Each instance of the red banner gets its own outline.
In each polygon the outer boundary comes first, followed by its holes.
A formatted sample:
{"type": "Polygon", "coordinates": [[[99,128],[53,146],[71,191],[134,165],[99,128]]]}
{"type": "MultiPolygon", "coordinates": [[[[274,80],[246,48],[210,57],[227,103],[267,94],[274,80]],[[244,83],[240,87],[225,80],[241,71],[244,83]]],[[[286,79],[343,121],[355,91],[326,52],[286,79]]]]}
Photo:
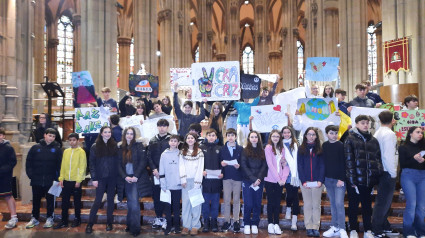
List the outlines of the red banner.
{"type": "Polygon", "coordinates": [[[408,71],[409,69],[409,39],[406,37],[392,41],[388,41],[384,43],[385,58],[385,73],[388,73],[387,74],[391,71],[398,72],[399,70],[403,70],[408,71]]]}

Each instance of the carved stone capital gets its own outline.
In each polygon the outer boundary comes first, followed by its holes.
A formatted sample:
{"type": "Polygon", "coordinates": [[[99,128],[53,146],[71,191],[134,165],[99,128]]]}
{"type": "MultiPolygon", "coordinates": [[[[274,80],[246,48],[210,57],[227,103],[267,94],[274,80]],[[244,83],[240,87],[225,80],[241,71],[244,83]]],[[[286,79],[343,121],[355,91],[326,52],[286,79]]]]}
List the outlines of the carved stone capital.
{"type": "Polygon", "coordinates": [[[263,35],[260,33],[258,33],[257,36],[258,43],[261,43],[263,39],[263,35]]]}
{"type": "Polygon", "coordinates": [[[57,46],[59,43],[59,39],[58,39],[52,38],[54,39],[49,39],[48,42],[48,48],[52,48],[57,47],[57,46]]]}
{"type": "Polygon", "coordinates": [[[278,50],[279,51],[273,50],[275,51],[269,51],[269,58],[278,58],[282,56],[282,52],[278,50]]]}
{"type": "Polygon", "coordinates": [[[208,7],[212,7],[213,4],[215,0],[206,0],[206,6],[208,7]]]}
{"type": "Polygon", "coordinates": [[[286,28],[282,28],[280,32],[281,36],[285,38],[287,36],[288,32],[288,28],[284,27],[286,28]]]}
{"type": "Polygon", "coordinates": [[[226,59],[226,54],[224,53],[218,53],[216,56],[217,61],[225,61],[226,59]]]}
{"type": "Polygon", "coordinates": [[[318,9],[318,5],[315,0],[311,5],[311,10],[314,16],[315,14],[316,16],[318,9]]]}
{"type": "Polygon", "coordinates": [[[298,28],[293,28],[292,31],[293,31],[293,35],[296,37],[299,37],[299,32],[298,28]]]}
{"type": "Polygon", "coordinates": [[[301,22],[302,25],[304,29],[306,29],[308,25],[308,20],[309,19],[303,18],[301,22]]]}
{"type": "Polygon", "coordinates": [[[237,0],[231,0],[230,5],[230,13],[232,14],[236,14],[238,9],[239,9],[239,1],[237,0]]]}
{"type": "Polygon", "coordinates": [[[170,20],[171,18],[172,11],[170,9],[167,9],[163,10],[159,12],[158,13],[158,22],[161,23],[161,22],[166,20],[170,20]]]}
{"type": "Polygon", "coordinates": [[[211,41],[213,38],[215,34],[214,31],[208,31],[207,34],[207,39],[211,41]]]}
{"type": "Polygon", "coordinates": [[[236,34],[232,34],[232,42],[236,42],[237,38],[237,35],[236,34]]]}
{"type": "Polygon", "coordinates": [[[131,44],[131,38],[123,37],[118,37],[117,42],[120,46],[130,46],[131,44]]]}
{"type": "Polygon", "coordinates": [[[263,4],[260,2],[257,3],[256,1],[256,9],[257,13],[262,12],[264,8],[263,4]]]}
{"type": "Polygon", "coordinates": [[[200,41],[202,40],[202,34],[200,31],[197,35],[197,40],[200,41]]]}
{"type": "Polygon", "coordinates": [[[79,14],[74,14],[72,17],[72,22],[74,26],[80,25],[81,23],[81,15],[79,14]]]}

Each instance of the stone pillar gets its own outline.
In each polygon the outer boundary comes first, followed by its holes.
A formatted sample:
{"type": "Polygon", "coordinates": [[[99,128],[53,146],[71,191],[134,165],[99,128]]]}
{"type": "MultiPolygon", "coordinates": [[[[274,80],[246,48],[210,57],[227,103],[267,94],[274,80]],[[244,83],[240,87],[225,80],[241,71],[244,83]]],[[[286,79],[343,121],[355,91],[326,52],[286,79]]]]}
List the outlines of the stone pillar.
{"type": "Polygon", "coordinates": [[[35,37],[33,41],[34,43],[33,51],[34,59],[34,79],[35,83],[39,83],[43,82],[44,72],[44,38],[45,16],[45,0],[36,0],[34,6],[34,12],[35,10],[34,17],[35,19],[33,23],[34,25],[34,35],[35,37]]]}
{"type": "Polygon", "coordinates": [[[73,28],[73,71],[76,72],[82,71],[81,64],[81,53],[82,55],[81,48],[81,14],[74,14],[72,18],[73,28]]]}
{"type": "Polygon", "coordinates": [[[323,40],[323,51],[322,53],[324,57],[339,57],[339,51],[337,45],[339,42],[339,30],[338,26],[339,24],[338,20],[339,16],[338,13],[338,9],[336,8],[329,7],[324,10],[324,17],[323,32],[322,36],[323,40]]]}
{"type": "Polygon", "coordinates": [[[117,1],[113,0],[106,0],[102,1],[98,0],[92,1],[81,1],[81,57],[81,66],[82,70],[88,70],[91,74],[97,91],[106,86],[111,88],[112,92],[111,96],[115,98],[117,88],[116,67],[116,57],[117,31],[117,13],[115,5],[117,1]]]}
{"type": "Polygon", "coordinates": [[[383,76],[384,66],[383,68],[384,62],[384,56],[382,36],[382,27],[381,27],[375,30],[376,37],[377,57],[377,83],[383,82],[383,76]]]}
{"type": "Polygon", "coordinates": [[[283,11],[282,22],[283,30],[282,28],[283,46],[283,50],[282,54],[286,57],[282,60],[283,76],[283,87],[286,89],[297,87],[297,49],[296,42],[298,39],[299,34],[297,26],[297,5],[295,1],[287,1],[283,0],[282,3],[283,11]]]}
{"type": "Polygon", "coordinates": [[[255,73],[264,74],[268,73],[268,61],[264,59],[266,58],[268,54],[267,31],[268,33],[268,12],[267,8],[266,1],[262,0],[256,0],[254,4],[254,16],[255,38],[255,52],[254,57],[255,69],[255,73]]]}
{"type": "Polygon", "coordinates": [[[214,0],[197,0],[198,8],[197,23],[198,21],[199,32],[197,38],[199,42],[199,54],[200,62],[208,62],[212,61],[212,41],[214,36],[214,32],[212,29],[212,12],[213,8],[212,7],[214,0]]]}
{"type": "Polygon", "coordinates": [[[238,0],[230,0],[227,2],[226,13],[226,18],[227,44],[227,54],[226,61],[241,61],[240,54],[240,5],[238,0]]]}
{"type": "Polygon", "coordinates": [[[157,0],[138,0],[133,2],[133,6],[134,8],[133,12],[134,30],[134,43],[135,71],[139,68],[141,63],[144,63],[148,72],[154,75],[158,75],[159,71],[158,66],[159,59],[156,53],[158,49],[157,24],[158,17],[157,16],[157,0]]]}
{"type": "Polygon", "coordinates": [[[49,81],[57,81],[57,47],[59,44],[59,39],[57,38],[48,39],[47,44],[47,75],[49,79],[49,81]]]}
{"type": "Polygon", "coordinates": [[[348,101],[352,99],[355,91],[355,85],[363,80],[367,79],[368,72],[367,71],[367,24],[366,20],[367,6],[367,0],[352,1],[350,0],[339,0],[339,22],[340,56],[340,68],[341,88],[347,91],[348,101]]]}
{"type": "Polygon", "coordinates": [[[129,84],[130,64],[130,52],[131,38],[121,37],[118,38],[119,52],[119,88],[128,91],[129,89],[129,84]]]}
{"type": "Polygon", "coordinates": [[[169,82],[170,74],[170,69],[173,65],[172,51],[174,47],[173,40],[172,23],[172,2],[168,1],[169,5],[166,6],[171,8],[166,8],[162,10],[158,13],[158,20],[160,24],[160,44],[161,48],[160,65],[161,65],[160,70],[159,90],[161,94],[163,94],[170,90],[169,82]]]}

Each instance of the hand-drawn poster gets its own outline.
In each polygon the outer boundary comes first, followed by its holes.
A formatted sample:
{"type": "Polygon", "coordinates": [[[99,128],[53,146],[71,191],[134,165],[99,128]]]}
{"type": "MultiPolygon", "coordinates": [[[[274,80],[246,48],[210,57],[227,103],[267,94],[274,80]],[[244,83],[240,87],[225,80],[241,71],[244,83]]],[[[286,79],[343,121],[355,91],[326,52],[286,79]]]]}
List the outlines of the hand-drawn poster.
{"type": "Polygon", "coordinates": [[[288,125],[288,117],[285,115],[286,111],[286,107],[281,107],[281,105],[264,105],[262,106],[255,106],[251,107],[251,116],[254,117],[252,121],[253,130],[260,132],[269,132],[274,129],[281,130],[282,127],[288,125]]]}
{"type": "Polygon", "coordinates": [[[158,97],[158,93],[159,85],[158,76],[154,76],[150,74],[146,75],[138,75],[130,74],[129,77],[129,90],[132,96],[139,97],[143,95],[145,95],[150,94],[151,98],[156,98],[158,97]]]}
{"type": "Polygon", "coordinates": [[[240,78],[240,82],[242,93],[242,99],[249,99],[258,97],[260,93],[261,83],[261,79],[256,75],[245,74],[241,74],[240,78]]]}
{"type": "Polygon", "coordinates": [[[164,119],[168,120],[169,124],[168,132],[172,134],[177,134],[176,126],[172,115],[168,115],[166,116],[157,118],[146,120],[144,122],[142,126],[141,127],[141,135],[142,137],[150,139],[159,133],[157,128],[157,124],[158,120],[163,119],[164,119]]]}
{"type": "Polygon", "coordinates": [[[80,72],[72,72],[72,81],[75,101],[79,104],[83,104],[92,102],[96,102],[95,95],[95,90],[93,82],[91,75],[89,71],[82,71],[80,72]]]}
{"type": "Polygon", "coordinates": [[[277,74],[258,74],[256,75],[262,79],[260,80],[267,81],[273,83],[275,83],[278,79],[279,81],[280,76],[277,74]]]}
{"type": "Polygon", "coordinates": [[[306,80],[313,81],[334,81],[338,79],[338,72],[339,58],[335,57],[309,57],[311,58],[307,58],[306,67],[305,66],[306,74],[306,80]]]}
{"type": "Polygon", "coordinates": [[[89,107],[85,108],[75,108],[75,133],[99,133],[101,127],[105,126],[109,126],[109,120],[110,112],[108,108],[102,107],[89,107]]]}
{"type": "Polygon", "coordinates": [[[239,61],[223,61],[221,62],[216,62],[194,63],[191,69],[193,82],[192,89],[192,100],[197,101],[201,101],[205,98],[210,101],[239,100],[241,92],[240,87],[240,82],[239,61]]]}
{"type": "Polygon", "coordinates": [[[298,103],[298,99],[302,98],[306,98],[305,92],[305,88],[304,87],[300,87],[279,94],[273,98],[274,105],[281,105],[282,108],[288,108],[288,104],[289,105],[289,109],[288,110],[290,114],[291,115],[295,115],[297,108],[298,103]]]}
{"type": "Polygon", "coordinates": [[[193,83],[191,77],[190,78],[191,73],[191,69],[189,68],[170,68],[170,77],[171,89],[176,81],[177,82],[179,87],[183,87],[185,86],[189,87],[192,86],[193,83]]]}
{"type": "Polygon", "coordinates": [[[387,109],[392,112],[399,111],[401,110],[401,106],[400,105],[396,105],[393,103],[386,103],[388,104],[384,104],[379,107],[379,108],[383,109],[387,109]]]}
{"type": "Polygon", "coordinates": [[[303,99],[298,99],[298,103],[297,107],[299,112],[303,118],[302,122],[306,122],[310,121],[314,127],[315,121],[334,121],[335,117],[339,117],[335,115],[338,110],[338,104],[335,98],[305,98],[303,99]]]}
{"type": "Polygon", "coordinates": [[[425,110],[405,110],[401,111],[398,111],[394,112],[394,119],[398,121],[394,127],[394,131],[396,134],[398,140],[405,140],[407,135],[407,133],[410,127],[415,126],[419,126],[423,128],[421,129],[425,129],[425,110]]]}
{"type": "Polygon", "coordinates": [[[375,108],[359,107],[353,106],[351,111],[350,114],[352,123],[352,127],[354,128],[356,123],[355,122],[355,118],[360,115],[365,115],[370,116],[371,119],[370,124],[370,130],[369,130],[372,134],[376,133],[374,132],[379,129],[380,125],[379,115],[382,111],[389,110],[387,109],[375,108]]]}

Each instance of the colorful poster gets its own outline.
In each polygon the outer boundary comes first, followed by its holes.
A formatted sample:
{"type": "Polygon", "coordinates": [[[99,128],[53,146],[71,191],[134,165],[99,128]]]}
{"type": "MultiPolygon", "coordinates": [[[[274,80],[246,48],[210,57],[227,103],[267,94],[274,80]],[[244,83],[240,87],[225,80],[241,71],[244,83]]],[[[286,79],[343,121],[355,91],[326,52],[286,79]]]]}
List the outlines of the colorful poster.
{"type": "Polygon", "coordinates": [[[267,81],[273,83],[274,83],[281,77],[277,74],[257,74],[258,78],[259,76],[261,80],[267,81]]]}
{"type": "Polygon", "coordinates": [[[335,115],[338,110],[338,104],[335,98],[306,98],[302,99],[298,99],[298,103],[297,108],[299,113],[304,117],[303,121],[308,121],[308,119],[311,121],[318,121],[331,120],[335,117],[339,117],[335,115]]]}
{"type": "Polygon", "coordinates": [[[140,97],[144,95],[150,94],[151,98],[156,98],[158,97],[159,89],[159,85],[158,76],[154,76],[150,74],[146,75],[138,75],[130,74],[129,77],[129,90],[132,96],[139,97],[140,97]]]}
{"type": "Polygon", "coordinates": [[[170,77],[171,89],[176,81],[177,82],[179,86],[183,87],[186,86],[190,87],[193,83],[191,78],[190,76],[191,72],[191,68],[170,68],[170,77]]]}
{"type": "Polygon", "coordinates": [[[379,114],[383,111],[388,110],[388,109],[375,108],[359,107],[353,106],[351,112],[350,112],[352,124],[353,129],[354,128],[356,123],[355,122],[355,118],[360,115],[366,115],[370,117],[370,131],[373,135],[377,129],[378,130],[380,126],[379,114]]]}
{"type": "Polygon", "coordinates": [[[168,132],[172,134],[177,134],[176,126],[174,121],[174,117],[172,115],[168,115],[166,116],[153,119],[146,120],[144,121],[142,126],[141,127],[141,136],[144,138],[148,138],[149,140],[157,134],[159,133],[157,128],[157,124],[158,120],[163,119],[164,119],[168,120],[169,124],[168,132]]]}
{"type": "Polygon", "coordinates": [[[335,57],[309,57],[311,58],[307,58],[306,67],[305,65],[306,75],[306,80],[313,81],[334,81],[338,79],[338,72],[339,58],[335,57]]]}
{"type": "Polygon", "coordinates": [[[93,82],[91,75],[89,71],[82,71],[80,72],[72,72],[72,80],[74,95],[74,100],[79,104],[83,104],[87,103],[96,102],[95,90],[93,82]]]}
{"type": "Polygon", "coordinates": [[[192,100],[197,101],[201,101],[205,98],[210,101],[239,100],[241,92],[240,85],[239,61],[223,61],[221,62],[216,62],[194,63],[191,68],[193,84],[192,87],[192,100]]]}
{"type": "Polygon", "coordinates": [[[261,84],[261,80],[257,75],[243,74],[240,77],[240,81],[242,93],[242,99],[249,99],[258,97],[260,93],[261,84]]]}
{"type": "Polygon", "coordinates": [[[401,110],[401,106],[400,105],[396,105],[393,103],[386,103],[388,104],[384,104],[379,107],[379,108],[383,109],[387,109],[392,112],[399,111],[401,110]]]}
{"type": "Polygon", "coordinates": [[[350,117],[340,110],[339,109],[340,119],[341,117],[341,122],[339,126],[338,136],[338,140],[340,139],[345,132],[347,129],[348,131],[349,126],[351,126],[352,122],[350,117]]]}
{"type": "Polygon", "coordinates": [[[285,113],[287,112],[286,107],[281,107],[281,105],[266,105],[262,106],[255,106],[251,107],[251,114],[254,118],[253,117],[252,124],[253,130],[260,132],[269,132],[274,129],[281,130],[282,127],[288,125],[288,118],[285,113]]]}
{"type": "Polygon", "coordinates": [[[398,111],[394,112],[394,119],[398,121],[394,127],[394,131],[396,134],[398,140],[405,140],[407,135],[407,133],[410,127],[415,126],[419,126],[423,128],[421,129],[425,129],[425,110],[405,110],[401,111],[398,111]]]}
{"type": "Polygon", "coordinates": [[[99,133],[102,126],[109,126],[109,122],[108,117],[109,119],[110,113],[109,108],[101,107],[89,107],[85,108],[75,108],[75,133],[99,133]]]}
{"type": "Polygon", "coordinates": [[[298,99],[302,98],[306,98],[305,89],[304,87],[301,87],[293,89],[292,90],[281,93],[277,95],[273,98],[274,105],[281,105],[282,108],[288,108],[287,110],[291,115],[295,115],[297,108],[298,103],[298,99]]]}
{"type": "Polygon", "coordinates": [[[385,64],[385,73],[389,74],[392,70],[397,73],[400,70],[409,71],[409,39],[406,37],[398,39],[392,41],[388,41],[384,42],[385,64]]]}

